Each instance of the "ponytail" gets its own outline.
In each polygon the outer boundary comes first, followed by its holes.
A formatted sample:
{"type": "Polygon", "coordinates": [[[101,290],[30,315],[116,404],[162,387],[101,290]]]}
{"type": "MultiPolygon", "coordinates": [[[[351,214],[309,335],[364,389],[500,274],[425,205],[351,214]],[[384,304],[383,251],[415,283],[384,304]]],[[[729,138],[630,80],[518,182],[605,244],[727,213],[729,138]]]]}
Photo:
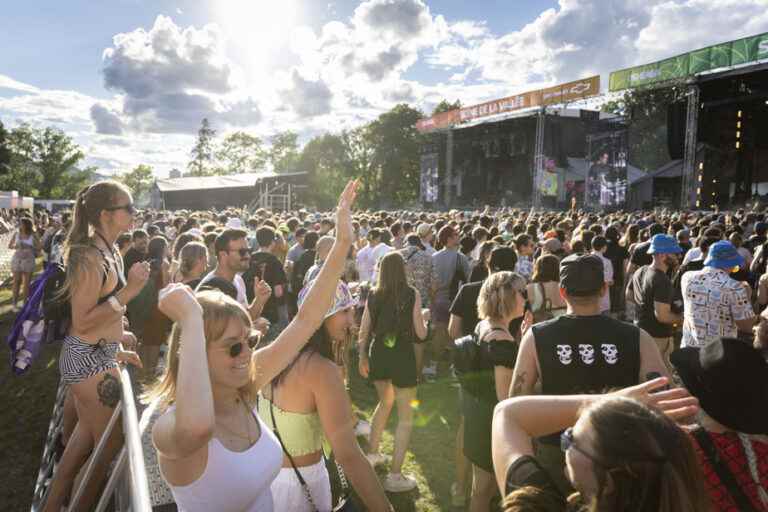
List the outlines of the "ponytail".
{"type": "Polygon", "coordinates": [[[89,224],[87,212],[87,195],[93,186],[87,186],[79,191],[77,195],[72,217],[72,225],[67,237],[65,244],[67,252],[73,245],[77,245],[85,243],[89,237],[89,224]]]}

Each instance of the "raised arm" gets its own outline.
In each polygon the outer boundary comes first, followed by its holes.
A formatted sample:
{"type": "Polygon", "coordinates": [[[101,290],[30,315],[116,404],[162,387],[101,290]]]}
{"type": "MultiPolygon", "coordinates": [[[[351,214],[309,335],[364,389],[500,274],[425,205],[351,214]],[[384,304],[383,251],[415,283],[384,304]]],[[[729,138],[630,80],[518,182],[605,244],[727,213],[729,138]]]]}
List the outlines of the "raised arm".
{"type": "Polygon", "coordinates": [[[344,268],[346,257],[352,242],[351,207],[355,197],[357,186],[357,180],[348,183],[340,198],[336,214],[336,238],[328,256],[297,314],[291,322],[272,344],[255,352],[253,356],[259,369],[257,385],[260,387],[269,382],[289,364],[321,325],[325,315],[332,303],[338,282],[344,268]]]}
{"type": "Polygon", "coordinates": [[[161,291],[158,306],[163,313],[178,324],[177,329],[180,328],[179,353],[179,365],[176,388],[175,410],[167,412],[156,422],[152,433],[155,446],[164,457],[171,459],[184,459],[206,445],[212,437],[215,424],[215,417],[212,392],[209,374],[202,310],[193,293],[186,285],[175,283],[161,291]]]}
{"type": "MultiPolygon", "coordinates": [[[[533,454],[531,439],[563,430],[577,422],[579,411],[584,407],[608,395],[540,396],[514,397],[501,402],[496,406],[492,425],[492,453],[494,469],[498,486],[503,496],[505,492],[506,475],[510,465],[520,457],[533,454]]],[[[698,412],[698,401],[681,388],[656,392],[668,384],[668,378],[659,378],[613,393],[613,395],[628,397],[659,408],[674,420],[679,420],[690,417],[698,412]]]]}

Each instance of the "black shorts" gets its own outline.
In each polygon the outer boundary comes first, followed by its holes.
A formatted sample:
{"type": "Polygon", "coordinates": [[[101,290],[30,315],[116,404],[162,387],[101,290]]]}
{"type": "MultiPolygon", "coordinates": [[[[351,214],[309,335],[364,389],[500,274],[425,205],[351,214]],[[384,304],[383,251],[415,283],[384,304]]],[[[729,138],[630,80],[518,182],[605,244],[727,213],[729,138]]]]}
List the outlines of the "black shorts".
{"type": "Polygon", "coordinates": [[[369,362],[370,366],[369,379],[373,381],[391,381],[393,385],[399,388],[408,388],[417,386],[417,370],[413,342],[397,340],[393,343],[374,340],[369,349],[369,362]]]}

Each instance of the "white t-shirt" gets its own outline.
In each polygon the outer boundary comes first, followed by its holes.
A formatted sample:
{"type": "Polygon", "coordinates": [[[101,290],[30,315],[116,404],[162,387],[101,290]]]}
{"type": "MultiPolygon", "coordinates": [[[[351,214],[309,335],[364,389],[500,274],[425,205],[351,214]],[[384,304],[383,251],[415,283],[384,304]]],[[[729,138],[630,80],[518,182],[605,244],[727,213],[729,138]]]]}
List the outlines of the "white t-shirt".
{"type": "Polygon", "coordinates": [[[379,243],[376,247],[373,248],[371,254],[372,254],[373,266],[372,273],[371,282],[376,283],[378,275],[378,268],[380,261],[385,255],[394,250],[393,248],[383,243],[379,243]]]}
{"type": "Polygon", "coordinates": [[[369,245],[358,251],[356,259],[356,265],[359,275],[360,282],[370,281],[373,271],[372,247],[369,245]]]}
{"type": "MultiPolygon", "coordinates": [[[[611,261],[603,256],[602,254],[597,254],[601,259],[603,263],[604,275],[604,282],[609,283],[613,281],[613,274],[614,276],[613,267],[611,261]]],[[[610,311],[611,307],[610,302],[610,294],[607,290],[606,292],[602,297],[600,306],[601,312],[606,311],[610,311]]]]}

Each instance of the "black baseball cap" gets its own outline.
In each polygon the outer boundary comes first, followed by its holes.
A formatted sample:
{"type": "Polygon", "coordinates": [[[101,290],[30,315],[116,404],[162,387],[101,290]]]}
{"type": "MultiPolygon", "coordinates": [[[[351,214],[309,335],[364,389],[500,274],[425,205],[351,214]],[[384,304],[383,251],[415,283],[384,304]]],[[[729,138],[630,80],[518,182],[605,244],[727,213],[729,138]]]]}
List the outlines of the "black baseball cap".
{"type": "Polygon", "coordinates": [[[604,283],[604,270],[602,260],[596,255],[592,254],[580,255],[574,254],[563,259],[560,264],[560,286],[565,289],[568,295],[577,296],[587,296],[595,294],[600,290],[604,283]]]}

